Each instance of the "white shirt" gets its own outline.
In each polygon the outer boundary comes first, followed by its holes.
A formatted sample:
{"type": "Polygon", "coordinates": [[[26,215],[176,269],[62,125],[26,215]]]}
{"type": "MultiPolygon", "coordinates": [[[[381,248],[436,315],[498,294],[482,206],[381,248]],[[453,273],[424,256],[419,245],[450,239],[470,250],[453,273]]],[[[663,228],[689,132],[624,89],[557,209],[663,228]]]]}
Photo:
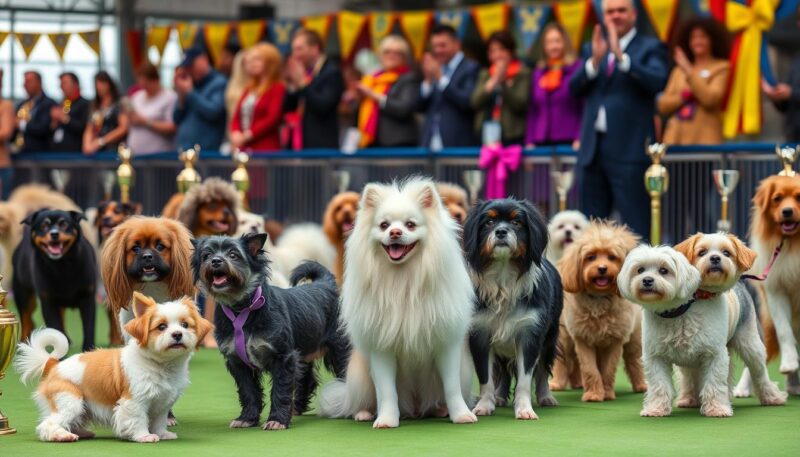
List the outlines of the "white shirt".
{"type": "MultiPolygon", "coordinates": [[[[623,53],[621,61],[615,67],[620,71],[626,73],[630,70],[630,57],[625,51],[628,46],[635,36],[638,31],[634,28],[619,39],[620,48],[623,53]]],[[[605,107],[600,105],[594,126],[597,132],[605,133],[607,130],[607,123],[605,107]]],[[[591,80],[597,77],[599,69],[595,68],[592,58],[588,58],[585,64],[585,70],[588,78],[591,80]]],[[[607,65],[612,65],[615,60],[615,55],[609,51],[607,65]]]]}
{"type": "MultiPolygon", "coordinates": [[[[160,92],[151,98],[144,89],[139,90],[130,97],[131,108],[149,121],[165,121],[173,119],[172,115],[178,97],[171,89],[163,88],[160,92]]],[[[163,152],[170,152],[175,150],[175,144],[173,135],[163,135],[145,126],[130,126],[128,138],[128,145],[135,155],[139,155],[163,152]]]]}
{"type": "MultiPolygon", "coordinates": [[[[449,84],[451,78],[456,69],[464,58],[464,53],[460,51],[442,67],[442,74],[436,83],[437,87],[440,91],[444,91],[449,84]]],[[[423,81],[421,88],[421,93],[422,97],[428,97],[431,93],[433,89],[432,85],[428,81],[423,81]]]]}

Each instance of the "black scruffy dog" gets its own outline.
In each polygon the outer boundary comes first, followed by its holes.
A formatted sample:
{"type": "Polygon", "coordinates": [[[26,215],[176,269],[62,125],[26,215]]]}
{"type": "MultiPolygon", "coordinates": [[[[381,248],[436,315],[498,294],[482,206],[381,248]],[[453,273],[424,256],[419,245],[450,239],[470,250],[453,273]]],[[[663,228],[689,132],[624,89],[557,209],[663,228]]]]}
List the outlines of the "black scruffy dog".
{"type": "Polygon", "coordinates": [[[504,405],[508,399],[510,380],[515,376],[517,381],[514,397],[515,415],[517,419],[537,419],[531,400],[531,383],[535,383],[535,393],[540,406],[556,406],[557,402],[549,390],[548,381],[557,352],[559,321],[563,304],[563,294],[559,273],[543,255],[548,242],[547,222],[528,200],[504,199],[483,202],[470,212],[464,227],[464,242],[467,259],[471,269],[478,302],[470,333],[469,344],[480,384],[480,400],[472,411],[477,415],[491,415],[497,404],[504,405]]]}
{"type": "Polygon", "coordinates": [[[195,240],[195,251],[192,261],[195,280],[206,294],[212,296],[218,305],[214,318],[214,335],[229,371],[235,380],[242,409],[240,416],[230,423],[231,429],[256,426],[264,407],[262,377],[264,372],[271,373],[272,383],[270,414],[262,427],[266,430],[278,430],[288,428],[292,414],[300,415],[307,410],[318,383],[314,360],[324,357],[325,366],[338,377],[344,377],[351,347],[339,322],[339,303],[335,278],[329,271],[316,262],[307,261],[296,268],[291,275],[292,289],[282,289],[268,285],[269,265],[263,246],[267,239],[267,234],[247,234],[238,239],[222,236],[213,236],[195,240]]]}
{"type": "Polygon", "coordinates": [[[15,250],[12,259],[14,270],[12,286],[16,303],[21,315],[23,341],[29,338],[34,326],[32,316],[36,306],[37,294],[42,306],[42,311],[46,326],[64,333],[63,308],[76,307],[80,310],[83,333],[82,351],[94,349],[95,317],[96,309],[95,296],[98,272],[94,249],[82,235],[80,221],[86,219],[81,212],[44,209],[33,213],[23,220],[24,228],[22,240],[15,250]]]}

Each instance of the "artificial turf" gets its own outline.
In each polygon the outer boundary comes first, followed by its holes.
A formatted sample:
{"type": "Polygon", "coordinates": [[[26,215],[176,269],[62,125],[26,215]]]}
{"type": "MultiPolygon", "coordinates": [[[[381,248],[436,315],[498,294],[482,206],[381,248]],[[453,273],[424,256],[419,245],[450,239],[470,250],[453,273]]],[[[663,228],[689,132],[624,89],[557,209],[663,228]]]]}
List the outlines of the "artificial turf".
{"type": "MultiPolygon", "coordinates": [[[[626,377],[620,372],[617,382],[617,399],[608,403],[581,403],[579,390],[554,393],[561,405],[555,408],[534,408],[540,417],[539,421],[516,421],[510,407],[499,408],[493,417],[481,417],[476,425],[452,425],[445,419],[402,421],[399,429],[374,431],[369,423],[318,418],[311,413],[295,418],[289,430],[265,432],[259,428],[231,430],[226,425],[240,412],[234,385],[217,350],[201,349],[191,362],[191,384],[174,409],[180,423],[172,429],[179,435],[178,440],[149,444],[123,442],[114,438],[109,428],[94,427],[98,438],[74,443],[42,443],[34,436],[38,413],[31,398],[32,389],[22,385],[11,368],[0,385],[0,409],[11,419],[16,435],[0,436],[0,457],[135,456],[230,456],[414,456],[422,455],[581,456],[717,456],[800,456],[800,397],[791,397],[785,407],[760,407],[755,399],[734,399],[734,418],[718,419],[701,417],[697,410],[675,410],[671,418],[639,418],[642,395],[631,393],[626,377]]],[[[78,349],[81,339],[77,311],[67,311],[68,331],[73,338],[73,351],[78,349]]],[[[103,312],[98,319],[97,337],[100,345],[107,341],[107,320],[103,312]]],[[[772,379],[783,381],[774,362],[770,367],[772,379]]]]}

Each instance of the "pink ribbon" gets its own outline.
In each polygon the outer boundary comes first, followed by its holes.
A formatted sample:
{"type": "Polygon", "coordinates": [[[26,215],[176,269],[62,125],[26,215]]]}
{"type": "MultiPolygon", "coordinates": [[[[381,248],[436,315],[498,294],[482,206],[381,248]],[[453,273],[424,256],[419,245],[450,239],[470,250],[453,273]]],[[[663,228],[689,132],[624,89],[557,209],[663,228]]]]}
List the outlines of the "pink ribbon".
{"type": "Polygon", "coordinates": [[[514,171],[519,167],[522,155],[522,149],[520,145],[513,145],[505,147],[499,143],[481,147],[479,161],[479,168],[487,170],[486,187],[486,199],[501,199],[506,197],[506,193],[505,184],[509,174],[509,170],[514,171]]]}
{"type": "Polygon", "coordinates": [[[284,148],[296,151],[302,150],[302,118],[298,112],[296,111],[284,114],[284,125],[280,132],[281,142],[284,148]]]}

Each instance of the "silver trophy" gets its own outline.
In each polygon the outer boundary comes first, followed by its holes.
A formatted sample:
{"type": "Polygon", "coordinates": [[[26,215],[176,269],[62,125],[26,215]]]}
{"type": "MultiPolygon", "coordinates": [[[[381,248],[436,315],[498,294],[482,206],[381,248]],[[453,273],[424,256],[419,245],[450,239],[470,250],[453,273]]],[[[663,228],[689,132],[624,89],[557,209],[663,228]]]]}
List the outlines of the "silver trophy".
{"type": "Polygon", "coordinates": [[[559,211],[565,211],[567,208],[567,196],[574,183],[574,172],[570,170],[568,171],[551,171],[551,176],[555,190],[559,199],[559,211]]]}
{"type": "Polygon", "coordinates": [[[117,180],[117,177],[115,171],[109,170],[101,171],[100,177],[103,190],[103,200],[108,201],[112,200],[113,194],[113,190],[117,180]]]}
{"type": "Polygon", "coordinates": [[[731,230],[731,223],[729,217],[729,197],[733,192],[738,184],[740,173],[736,170],[713,170],[712,172],[714,183],[721,197],[722,204],[721,209],[721,217],[717,224],[717,231],[728,232],[731,230]]]}
{"type": "Polygon", "coordinates": [[[793,169],[794,162],[797,160],[798,151],[800,151],[800,148],[796,147],[786,146],[780,147],[776,144],[775,150],[776,154],[783,165],[783,169],[777,174],[780,176],[790,176],[788,177],[796,176],[796,173],[793,169]]]}
{"type": "Polygon", "coordinates": [[[51,179],[55,188],[59,192],[63,194],[66,187],[69,181],[72,173],[68,170],[60,169],[51,169],[51,179]]]}
{"type": "Polygon", "coordinates": [[[476,205],[479,193],[484,183],[484,172],[481,170],[467,170],[463,172],[463,180],[467,189],[468,189],[470,197],[470,202],[472,206],[476,205]]]}
{"type": "Polygon", "coordinates": [[[337,193],[342,193],[348,190],[350,186],[351,176],[350,171],[346,170],[336,170],[332,172],[332,178],[336,185],[337,193]]]}

